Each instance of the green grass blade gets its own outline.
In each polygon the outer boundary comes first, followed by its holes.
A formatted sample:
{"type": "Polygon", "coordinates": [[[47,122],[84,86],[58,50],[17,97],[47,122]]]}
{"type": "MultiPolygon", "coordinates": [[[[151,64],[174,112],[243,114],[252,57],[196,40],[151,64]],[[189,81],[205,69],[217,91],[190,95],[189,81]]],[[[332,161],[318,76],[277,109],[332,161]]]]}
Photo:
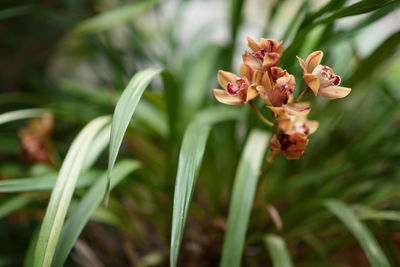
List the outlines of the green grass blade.
{"type": "MultiPolygon", "coordinates": [[[[108,166],[108,180],[107,187],[109,187],[112,172],[123,138],[132,116],[141,97],[144,91],[148,85],[160,71],[156,69],[146,69],[135,74],[123,92],[116,106],[112,121],[110,143],[110,150],[108,166]]],[[[106,190],[105,194],[105,202],[107,205],[107,201],[109,194],[109,190],[106,190]]]]}
{"type": "Polygon", "coordinates": [[[381,249],[377,242],[371,233],[360,221],[349,207],[344,203],[338,200],[331,199],[333,200],[328,200],[323,203],[325,207],[341,220],[344,225],[345,225],[358,241],[365,252],[372,266],[377,267],[385,267],[390,265],[385,255],[381,249]]]}
{"type": "Polygon", "coordinates": [[[31,196],[19,195],[7,200],[0,204],[0,219],[15,211],[24,207],[30,203],[35,199],[31,196]]]}
{"type": "Polygon", "coordinates": [[[50,200],[41,227],[35,253],[34,266],[50,266],[52,261],[62,228],[67,211],[75,188],[76,182],[82,167],[84,159],[86,155],[91,142],[99,131],[110,121],[110,116],[104,116],[96,119],[92,121],[81,131],[72,144],[63,163],[58,176],[56,184],[52,192],[50,200]]]}
{"type": "Polygon", "coordinates": [[[106,148],[110,141],[111,125],[108,125],[108,126],[101,130],[97,136],[95,138],[91,144],[84,161],[83,163],[82,170],[88,170],[91,168],[98,158],[106,148]]]}
{"type": "Polygon", "coordinates": [[[197,180],[198,172],[200,168],[211,124],[226,120],[237,119],[241,115],[239,110],[225,107],[223,108],[210,108],[200,112],[196,118],[187,128],[185,132],[180,151],[179,158],[178,167],[175,185],[171,238],[170,266],[176,267],[180,247],[185,227],[189,207],[197,180]]]}
{"type": "Polygon", "coordinates": [[[285,242],[280,236],[272,234],[270,234],[266,236],[264,240],[267,246],[272,259],[273,266],[276,267],[291,267],[293,266],[290,255],[286,246],[285,242]]]}
{"type": "Polygon", "coordinates": [[[137,16],[148,10],[160,1],[156,0],[151,0],[149,1],[143,1],[126,5],[107,12],[105,12],[81,22],[75,29],[73,33],[81,35],[85,34],[89,34],[98,33],[109,29],[119,24],[124,23],[130,21],[137,16]]]}
{"type": "Polygon", "coordinates": [[[367,209],[358,213],[357,216],[362,220],[388,220],[400,222],[400,213],[399,211],[389,210],[377,210],[367,209]]]}
{"type": "Polygon", "coordinates": [[[50,112],[49,111],[45,109],[38,108],[36,109],[27,109],[15,111],[4,113],[0,115],[0,125],[3,124],[14,121],[24,119],[37,118],[43,116],[46,112],[50,112]]]}
{"type": "Polygon", "coordinates": [[[240,266],[244,244],[246,232],[254,198],[258,180],[259,172],[267,145],[269,138],[269,134],[265,132],[257,130],[253,130],[250,134],[241,157],[235,179],[230,203],[227,227],[224,240],[221,263],[220,267],[233,267],[240,266]]]}
{"type": "Polygon", "coordinates": [[[210,129],[210,126],[196,123],[191,123],[185,132],[179,157],[179,162],[174,192],[173,215],[171,235],[171,249],[170,266],[176,266],[178,254],[184,231],[184,224],[186,223],[187,213],[193,193],[205,148],[206,143],[210,129]]]}
{"type": "MultiPolygon", "coordinates": [[[[63,266],[64,263],[73,247],[81,232],[93,213],[100,204],[105,190],[105,185],[107,181],[107,174],[104,174],[90,189],[71,213],[64,226],[60,236],[60,241],[55,252],[54,259],[52,266],[63,266]]],[[[140,167],[139,162],[129,160],[125,160],[117,164],[114,169],[113,179],[111,183],[111,189],[115,187],[120,182],[130,173],[140,167]]]]}
{"type": "Polygon", "coordinates": [[[365,1],[360,1],[353,4],[354,5],[347,6],[336,11],[331,15],[317,22],[316,24],[323,24],[330,23],[338,19],[345,17],[358,15],[370,12],[384,7],[388,5],[396,5],[398,1],[399,0],[382,0],[378,1],[372,0],[363,0],[365,1]]]}
{"type": "MultiPolygon", "coordinates": [[[[0,193],[5,193],[28,192],[36,192],[47,191],[52,190],[57,180],[57,174],[49,174],[49,175],[38,177],[24,178],[12,179],[8,180],[0,181],[0,193]]],[[[99,172],[97,171],[93,171],[86,173],[79,176],[76,186],[76,188],[82,188],[87,186],[93,183],[97,178],[98,180],[99,172]]]]}

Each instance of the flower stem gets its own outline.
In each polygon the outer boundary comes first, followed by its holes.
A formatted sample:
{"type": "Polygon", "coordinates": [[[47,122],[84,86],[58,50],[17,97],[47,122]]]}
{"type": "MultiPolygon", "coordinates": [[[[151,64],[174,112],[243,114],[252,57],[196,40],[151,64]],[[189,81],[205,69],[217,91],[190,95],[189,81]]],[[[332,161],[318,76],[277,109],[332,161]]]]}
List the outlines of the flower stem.
{"type": "Polygon", "coordinates": [[[294,102],[296,102],[296,103],[302,100],[309,91],[310,91],[310,87],[307,87],[296,99],[294,102]]]}
{"type": "Polygon", "coordinates": [[[248,102],[255,113],[259,118],[262,122],[271,127],[275,126],[274,125],[274,124],[263,116],[258,109],[253,101],[252,100],[248,102]]]}

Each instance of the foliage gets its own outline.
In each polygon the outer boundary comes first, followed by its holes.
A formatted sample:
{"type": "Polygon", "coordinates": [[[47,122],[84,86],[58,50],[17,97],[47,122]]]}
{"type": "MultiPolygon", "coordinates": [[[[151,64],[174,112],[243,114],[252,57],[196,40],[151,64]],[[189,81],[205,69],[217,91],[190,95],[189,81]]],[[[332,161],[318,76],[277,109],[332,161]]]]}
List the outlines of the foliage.
{"type": "MultiPolygon", "coordinates": [[[[0,266],[129,266],[382,266],[400,266],[399,248],[399,228],[400,142],[399,113],[400,35],[395,15],[400,5],[398,0],[264,1],[170,1],[34,1],[4,1],[0,12],[2,44],[0,51],[1,64],[0,131],[0,266]],[[353,89],[346,99],[327,101],[321,98],[305,97],[312,105],[311,119],[320,121],[319,129],[310,139],[306,154],[297,161],[288,160],[280,153],[269,166],[265,154],[271,130],[257,118],[247,106],[223,107],[211,94],[217,83],[217,69],[238,72],[236,62],[248,36],[257,40],[261,37],[283,40],[284,52],[280,64],[297,77],[297,88],[305,88],[295,55],[304,58],[315,50],[324,50],[324,63],[333,67],[342,78],[342,84],[353,89]],[[200,25],[200,15],[208,17],[218,13],[218,19],[207,25],[200,25]],[[111,179],[108,208],[101,204],[107,192],[107,178],[111,179]],[[52,114],[46,133],[40,133],[44,118],[52,114]]],[[[254,101],[264,117],[270,116],[261,102],[254,101]]]]}

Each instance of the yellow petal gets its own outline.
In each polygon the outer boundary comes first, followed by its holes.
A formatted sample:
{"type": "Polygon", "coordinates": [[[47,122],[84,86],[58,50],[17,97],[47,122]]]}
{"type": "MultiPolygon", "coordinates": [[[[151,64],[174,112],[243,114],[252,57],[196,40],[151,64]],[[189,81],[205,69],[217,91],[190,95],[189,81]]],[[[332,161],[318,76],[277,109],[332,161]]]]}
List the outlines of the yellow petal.
{"type": "Polygon", "coordinates": [[[285,107],[276,107],[268,105],[267,107],[275,114],[280,116],[284,116],[288,114],[286,112],[284,108],[285,107]]]}
{"type": "Polygon", "coordinates": [[[351,91],[351,88],[349,88],[338,86],[327,86],[329,87],[324,87],[319,89],[318,95],[322,96],[328,99],[333,99],[346,97],[351,91]]]}
{"type": "Polygon", "coordinates": [[[253,85],[248,88],[245,104],[246,103],[249,101],[253,99],[258,95],[258,91],[257,91],[255,86],[253,85]]]}
{"type": "Polygon", "coordinates": [[[228,83],[230,82],[235,84],[236,80],[237,80],[237,76],[235,74],[228,72],[220,70],[218,72],[218,80],[221,86],[225,89],[226,89],[228,83]]]}
{"type": "Polygon", "coordinates": [[[297,56],[296,56],[302,69],[303,69],[304,73],[307,73],[307,70],[306,65],[304,61],[304,60],[297,56]]]}
{"type": "Polygon", "coordinates": [[[269,99],[268,100],[268,96],[266,90],[262,85],[258,85],[257,87],[256,85],[256,89],[257,91],[260,95],[266,105],[270,106],[272,105],[269,99]]]}
{"type": "Polygon", "coordinates": [[[269,76],[268,72],[265,72],[262,77],[261,83],[262,85],[265,89],[266,93],[270,92],[272,90],[273,82],[272,82],[270,77],[269,76]]]}
{"type": "Polygon", "coordinates": [[[254,71],[246,64],[244,63],[242,63],[240,67],[240,76],[243,76],[247,78],[249,82],[252,82],[253,78],[254,71]]]}
{"type": "Polygon", "coordinates": [[[305,102],[301,102],[303,103],[289,103],[285,105],[284,106],[284,107],[286,111],[289,115],[306,115],[310,112],[311,108],[309,103],[305,102]]]}
{"type": "Polygon", "coordinates": [[[253,52],[257,52],[257,51],[261,50],[261,48],[260,44],[251,38],[249,37],[247,37],[248,45],[248,46],[253,52]]]}
{"type": "Polygon", "coordinates": [[[306,83],[314,93],[316,96],[318,93],[318,92],[320,85],[318,77],[313,74],[307,73],[303,75],[303,78],[306,83]]]}
{"type": "Polygon", "coordinates": [[[319,122],[317,121],[305,121],[305,124],[309,131],[308,130],[308,135],[309,135],[315,132],[319,126],[319,122]]]}
{"type": "Polygon", "coordinates": [[[248,52],[246,51],[244,51],[242,55],[243,61],[246,64],[255,71],[262,71],[261,64],[256,57],[255,57],[248,52]]]}
{"type": "Polygon", "coordinates": [[[228,94],[225,90],[215,89],[213,91],[214,95],[219,102],[230,105],[240,105],[244,104],[244,101],[241,96],[237,95],[235,95],[233,96],[228,94]]]}
{"type": "Polygon", "coordinates": [[[307,71],[307,73],[310,73],[319,65],[321,61],[323,56],[323,52],[321,51],[316,51],[312,53],[307,57],[307,58],[305,62],[306,67],[307,71]]]}

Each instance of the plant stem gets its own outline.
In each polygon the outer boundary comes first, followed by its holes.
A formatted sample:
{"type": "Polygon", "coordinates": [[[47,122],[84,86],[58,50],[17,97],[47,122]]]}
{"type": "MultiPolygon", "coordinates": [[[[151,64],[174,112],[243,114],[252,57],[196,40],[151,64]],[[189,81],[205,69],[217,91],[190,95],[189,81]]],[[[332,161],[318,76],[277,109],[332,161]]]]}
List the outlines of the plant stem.
{"type": "Polygon", "coordinates": [[[263,116],[258,109],[253,101],[251,101],[253,100],[249,101],[249,103],[251,107],[256,114],[260,119],[262,122],[271,127],[275,126],[274,125],[274,124],[263,116]]]}
{"type": "Polygon", "coordinates": [[[294,102],[296,102],[296,103],[302,100],[305,96],[310,90],[310,89],[308,86],[296,99],[294,102]]]}

